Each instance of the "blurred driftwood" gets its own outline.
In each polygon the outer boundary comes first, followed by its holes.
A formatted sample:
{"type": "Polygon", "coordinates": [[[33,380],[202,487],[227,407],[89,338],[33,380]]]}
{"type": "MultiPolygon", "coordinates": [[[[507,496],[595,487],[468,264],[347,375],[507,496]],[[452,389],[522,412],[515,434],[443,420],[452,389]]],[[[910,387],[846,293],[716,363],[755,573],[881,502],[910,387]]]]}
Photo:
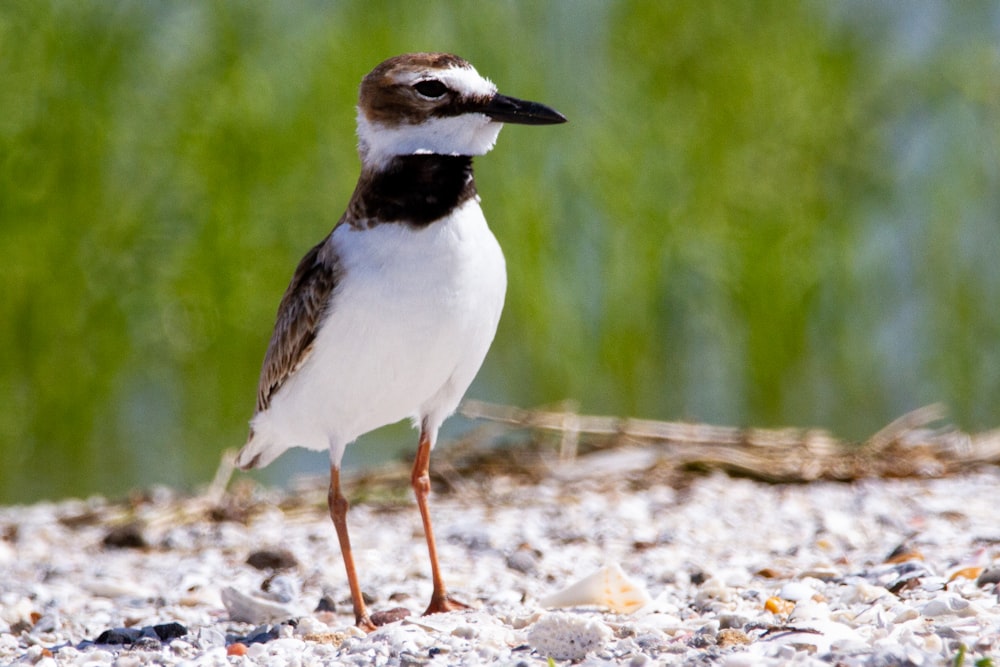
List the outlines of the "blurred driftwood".
{"type": "MultiPolygon", "coordinates": [[[[979,464],[1000,464],[1000,429],[972,435],[940,423],[946,415],[942,405],[925,406],[898,418],[862,443],[845,442],[820,429],[746,429],[687,423],[577,414],[573,411],[532,410],[467,400],[460,411],[464,416],[538,434],[549,433],[558,435],[558,444],[550,443],[549,468],[576,461],[582,467],[589,456],[578,456],[580,452],[628,448],[641,450],[645,456],[632,456],[630,465],[682,469],[712,468],[773,482],[804,482],[818,479],[849,480],[871,477],[928,477],[952,474],[979,464]]],[[[482,450],[473,468],[479,468],[485,463],[525,466],[525,460],[500,447],[494,448],[500,461],[483,461],[482,450]]],[[[470,470],[460,460],[471,453],[468,448],[459,446],[446,465],[464,473],[470,470]]],[[[484,434],[477,433],[480,447],[484,434]]]]}

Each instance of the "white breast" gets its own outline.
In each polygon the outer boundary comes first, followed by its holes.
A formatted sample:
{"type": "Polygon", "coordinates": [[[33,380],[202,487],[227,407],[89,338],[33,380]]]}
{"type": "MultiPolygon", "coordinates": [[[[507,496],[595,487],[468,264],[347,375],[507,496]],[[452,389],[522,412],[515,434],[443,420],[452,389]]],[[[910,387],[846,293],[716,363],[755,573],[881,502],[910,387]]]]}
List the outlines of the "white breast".
{"type": "Polygon", "coordinates": [[[332,460],[339,463],[345,446],[369,430],[409,417],[417,419],[426,417],[437,425],[455,409],[478,370],[495,335],[505,295],[506,275],[502,252],[486,222],[476,199],[471,199],[445,219],[421,229],[398,223],[382,224],[361,230],[342,224],[332,235],[343,268],[342,279],[332,297],[332,310],[321,327],[308,360],[276,393],[268,410],[257,415],[252,422],[256,440],[266,444],[262,459],[271,460],[290,446],[300,446],[320,450],[330,446],[332,460]]]}

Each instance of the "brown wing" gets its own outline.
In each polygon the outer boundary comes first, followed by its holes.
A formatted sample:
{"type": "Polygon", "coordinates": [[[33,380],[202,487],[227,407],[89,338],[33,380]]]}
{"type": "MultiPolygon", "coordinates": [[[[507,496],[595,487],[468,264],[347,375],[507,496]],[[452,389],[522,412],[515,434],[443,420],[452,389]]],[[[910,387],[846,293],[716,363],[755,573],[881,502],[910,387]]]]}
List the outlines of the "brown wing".
{"type": "Polygon", "coordinates": [[[256,413],[262,412],[268,408],[272,396],[309,356],[320,324],[326,312],[330,297],[339,279],[340,270],[339,263],[330,243],[326,239],[309,251],[302,259],[280,303],[275,326],[264,361],[259,382],[256,413]]]}

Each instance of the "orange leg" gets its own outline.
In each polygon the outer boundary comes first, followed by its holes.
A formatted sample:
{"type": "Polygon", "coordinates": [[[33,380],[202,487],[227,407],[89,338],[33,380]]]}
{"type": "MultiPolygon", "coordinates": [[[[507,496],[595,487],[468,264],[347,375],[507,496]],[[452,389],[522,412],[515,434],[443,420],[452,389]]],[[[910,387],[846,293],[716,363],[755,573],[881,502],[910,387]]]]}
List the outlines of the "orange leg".
{"type": "Polygon", "coordinates": [[[331,465],[330,472],[330,486],[328,496],[330,515],[337,533],[347,574],[357,626],[368,633],[376,629],[368,614],[361,592],[356,573],[346,522],[346,517],[349,505],[340,488],[339,469],[336,465],[331,465]]]}
{"type": "Polygon", "coordinates": [[[430,491],[429,466],[431,447],[430,439],[425,422],[421,429],[419,445],[411,476],[411,482],[420,512],[427,543],[431,566],[433,587],[431,601],[423,615],[462,610],[471,608],[466,605],[451,598],[447,593],[441,576],[438,562],[436,545],[429,511],[428,498],[430,491]]]}

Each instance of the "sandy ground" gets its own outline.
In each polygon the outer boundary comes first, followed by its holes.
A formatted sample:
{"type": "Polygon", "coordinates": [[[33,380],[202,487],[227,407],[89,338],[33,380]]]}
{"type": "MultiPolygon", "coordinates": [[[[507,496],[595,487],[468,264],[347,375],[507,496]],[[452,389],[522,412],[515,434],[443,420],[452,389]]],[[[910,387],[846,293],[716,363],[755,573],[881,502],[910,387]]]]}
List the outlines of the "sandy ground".
{"type": "Polygon", "coordinates": [[[226,494],[183,497],[163,488],[117,503],[98,498],[0,509],[0,664],[301,664],[476,664],[539,665],[570,660],[585,664],[844,664],[981,664],[1000,655],[998,469],[989,467],[941,479],[866,480],[854,483],[767,484],[716,473],[697,475],[662,470],[646,450],[623,448],[522,475],[457,473],[443,461],[431,503],[445,576],[453,595],[474,607],[471,611],[420,617],[430,595],[429,566],[419,518],[402,470],[348,481],[353,504],[349,517],[361,583],[372,609],[395,619],[367,636],[353,628],[349,595],[322,479],[304,482],[292,491],[267,490],[239,479],[226,494]],[[560,592],[594,573],[610,574],[610,588],[562,596],[559,610],[560,592]]]}

